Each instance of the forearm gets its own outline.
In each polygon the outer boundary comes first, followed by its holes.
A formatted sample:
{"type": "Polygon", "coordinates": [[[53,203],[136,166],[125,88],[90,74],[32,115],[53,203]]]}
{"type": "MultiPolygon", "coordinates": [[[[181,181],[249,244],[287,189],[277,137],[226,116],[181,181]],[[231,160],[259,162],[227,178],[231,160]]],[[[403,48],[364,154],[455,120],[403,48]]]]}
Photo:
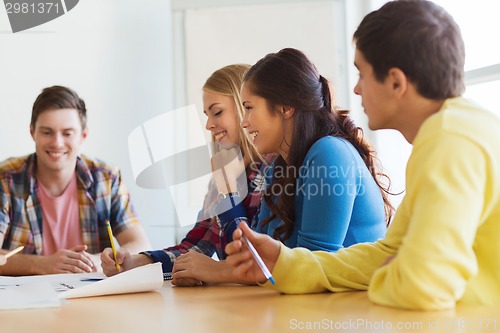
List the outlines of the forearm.
{"type": "Polygon", "coordinates": [[[240,281],[233,273],[232,266],[228,265],[225,260],[220,261],[213,261],[211,265],[213,269],[205,270],[205,275],[201,280],[208,283],[247,283],[244,281],[240,281]]]}
{"type": "Polygon", "coordinates": [[[46,256],[31,255],[17,254],[9,259],[5,265],[0,267],[0,275],[14,276],[35,275],[49,274],[50,273],[46,264],[46,256]]]}
{"type": "Polygon", "coordinates": [[[334,253],[319,251],[312,252],[303,248],[290,249],[282,245],[278,259],[272,273],[277,285],[271,285],[268,281],[264,286],[284,293],[293,294],[315,293],[327,291],[338,292],[356,290],[367,290],[369,283],[374,271],[381,265],[392,252],[387,250],[380,244],[363,243],[334,253]]]}
{"type": "Polygon", "coordinates": [[[126,229],[116,236],[116,237],[121,248],[126,249],[129,253],[134,254],[138,253],[142,251],[149,250],[151,246],[146,235],[144,230],[141,225],[136,225],[132,227],[127,229],[126,229]]]}
{"type": "Polygon", "coordinates": [[[142,266],[149,264],[154,263],[154,262],[151,258],[144,254],[137,254],[131,256],[131,259],[130,266],[132,266],[127,268],[130,269],[137,267],[142,266]]]}
{"type": "Polygon", "coordinates": [[[128,242],[124,244],[120,244],[120,247],[127,250],[129,252],[133,254],[135,254],[150,248],[150,243],[146,240],[141,240],[143,239],[139,240],[128,242]]]}

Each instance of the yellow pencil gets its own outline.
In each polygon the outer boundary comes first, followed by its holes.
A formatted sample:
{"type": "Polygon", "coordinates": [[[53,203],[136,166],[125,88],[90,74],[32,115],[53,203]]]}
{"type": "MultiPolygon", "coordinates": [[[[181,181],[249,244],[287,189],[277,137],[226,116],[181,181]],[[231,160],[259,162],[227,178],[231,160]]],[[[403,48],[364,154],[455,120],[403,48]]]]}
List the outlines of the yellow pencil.
{"type": "Polygon", "coordinates": [[[117,262],[117,257],[116,259],[117,254],[116,249],[114,242],[114,238],[112,232],[111,226],[109,221],[106,221],[106,224],[109,236],[113,254],[117,270],[120,271],[120,266],[117,262]]]}
{"type": "Polygon", "coordinates": [[[22,250],[23,250],[24,246],[21,246],[11,251],[6,254],[5,253],[5,258],[7,259],[16,254],[22,250]]]}

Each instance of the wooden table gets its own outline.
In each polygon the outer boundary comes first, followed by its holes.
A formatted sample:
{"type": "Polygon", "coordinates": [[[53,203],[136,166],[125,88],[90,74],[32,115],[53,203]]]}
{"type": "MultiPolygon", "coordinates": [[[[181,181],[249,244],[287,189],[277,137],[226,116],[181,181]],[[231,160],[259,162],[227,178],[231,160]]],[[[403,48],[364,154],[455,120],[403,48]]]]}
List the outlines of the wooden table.
{"type": "Polygon", "coordinates": [[[173,287],[166,281],[163,288],[155,292],[66,300],[60,308],[31,310],[7,311],[0,311],[0,332],[66,333],[133,332],[145,333],[154,332],[215,332],[219,333],[234,332],[388,332],[496,332],[500,332],[500,308],[467,306],[459,304],[456,309],[438,312],[420,312],[406,311],[374,305],[368,300],[366,292],[328,293],[305,295],[284,295],[256,286],[225,285],[188,288],[173,287]]]}

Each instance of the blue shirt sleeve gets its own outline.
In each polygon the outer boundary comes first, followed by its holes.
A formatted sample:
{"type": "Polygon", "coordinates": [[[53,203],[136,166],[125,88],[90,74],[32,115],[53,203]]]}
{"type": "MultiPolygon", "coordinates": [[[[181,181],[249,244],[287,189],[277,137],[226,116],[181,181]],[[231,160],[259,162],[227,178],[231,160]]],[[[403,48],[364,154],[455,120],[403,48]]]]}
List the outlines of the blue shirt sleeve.
{"type": "Polygon", "coordinates": [[[355,149],[347,142],[341,139],[333,137],[326,137],[317,141],[311,148],[306,156],[297,185],[296,206],[296,223],[298,230],[296,246],[315,250],[336,251],[342,248],[350,223],[356,197],[360,187],[360,168],[366,167],[355,149]]]}

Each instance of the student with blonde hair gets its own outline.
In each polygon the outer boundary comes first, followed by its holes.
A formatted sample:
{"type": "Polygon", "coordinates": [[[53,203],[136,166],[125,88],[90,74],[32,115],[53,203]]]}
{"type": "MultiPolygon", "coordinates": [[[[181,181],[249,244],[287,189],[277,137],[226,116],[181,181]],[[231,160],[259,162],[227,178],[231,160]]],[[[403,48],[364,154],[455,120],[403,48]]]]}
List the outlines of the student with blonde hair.
{"type": "MultiPolygon", "coordinates": [[[[252,220],[260,205],[261,188],[259,174],[259,170],[264,160],[253,145],[247,133],[239,125],[244,115],[240,95],[240,88],[244,73],[248,70],[249,65],[241,64],[232,64],[217,70],[208,78],[203,87],[203,98],[204,112],[207,117],[206,129],[210,131],[215,145],[225,148],[236,147],[241,150],[246,175],[244,184],[247,188],[248,194],[239,200],[245,211],[245,219],[252,220]]],[[[228,239],[217,215],[209,217],[221,194],[224,189],[216,187],[220,184],[211,183],[205,198],[203,207],[199,215],[199,220],[180,243],[162,250],[148,251],[135,255],[130,255],[126,250],[118,250],[117,261],[121,266],[122,270],[126,270],[154,262],[161,262],[165,274],[169,274],[176,260],[181,254],[189,252],[200,255],[202,259],[209,259],[215,252],[220,260],[226,257],[224,250],[228,239]]],[[[103,270],[106,275],[113,275],[118,273],[111,249],[109,248],[104,250],[101,257],[103,270]]],[[[194,284],[199,284],[200,281],[188,279],[177,283],[194,284]]]]}

